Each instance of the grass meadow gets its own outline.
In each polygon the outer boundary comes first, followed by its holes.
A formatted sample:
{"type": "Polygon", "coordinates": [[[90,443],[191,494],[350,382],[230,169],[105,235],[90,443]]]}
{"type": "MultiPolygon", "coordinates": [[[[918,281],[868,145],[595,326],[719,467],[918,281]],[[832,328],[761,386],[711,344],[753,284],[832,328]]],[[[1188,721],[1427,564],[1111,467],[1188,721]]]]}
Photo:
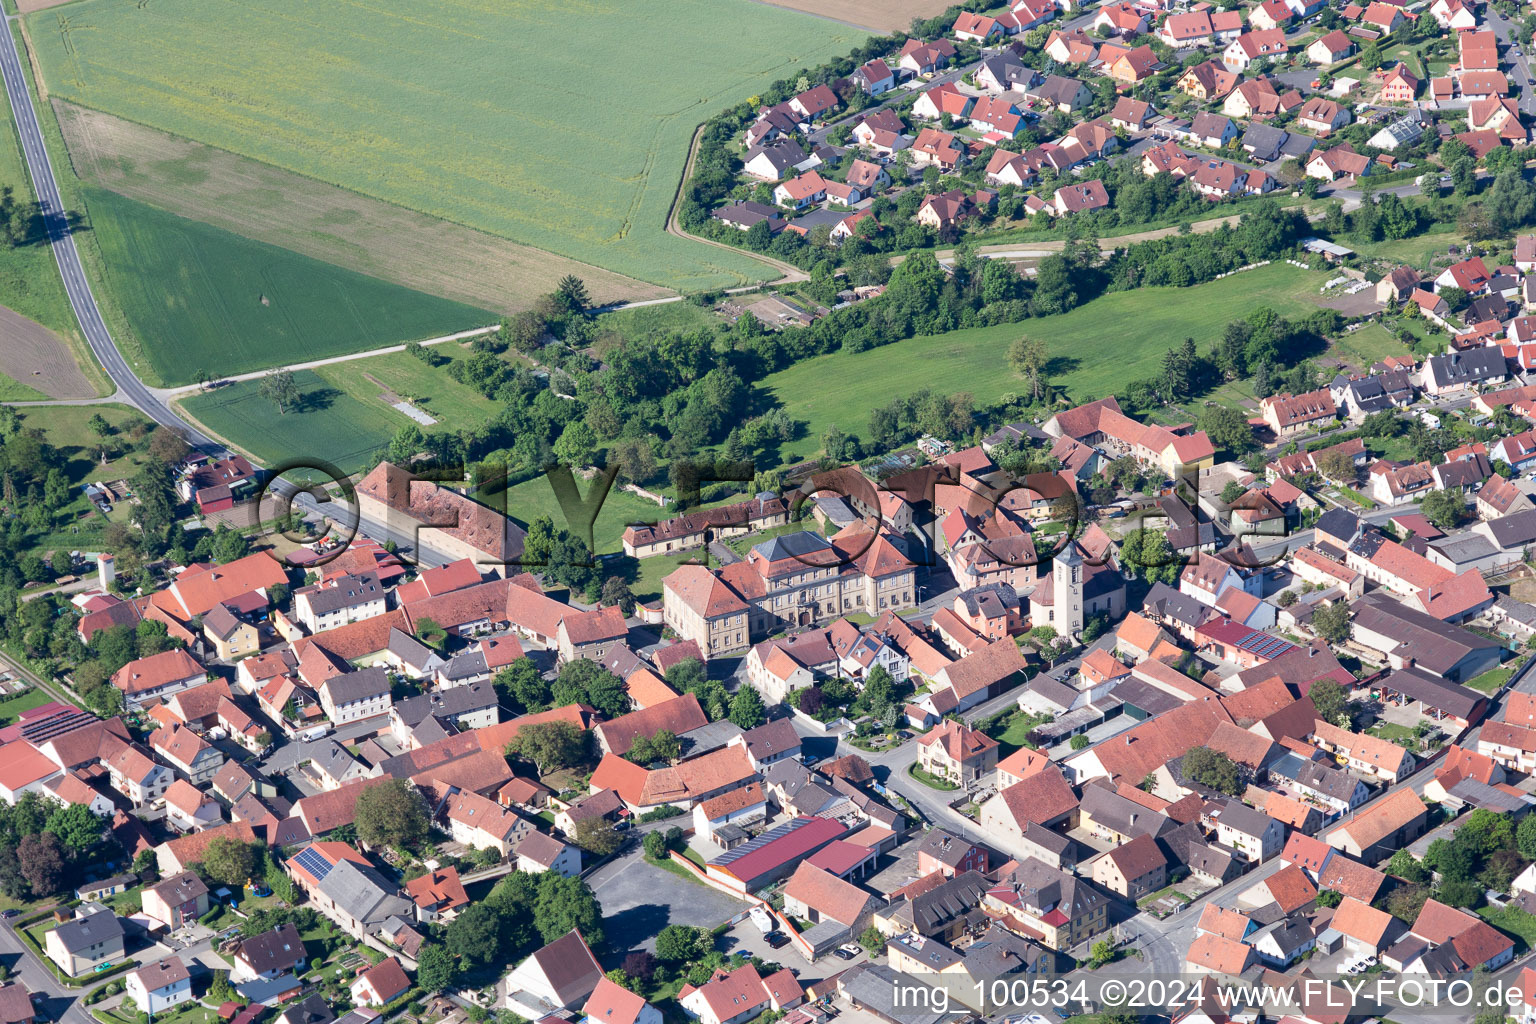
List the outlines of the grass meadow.
{"type": "Polygon", "coordinates": [[[446,334],[496,321],[491,313],[381,281],[171,214],[110,192],[95,189],[87,191],[90,225],[103,255],[110,289],[140,340],[142,362],[161,383],[194,384],[200,367],[217,377],[446,334]]]}
{"type": "Polygon", "coordinates": [[[1282,263],[1278,263],[1191,288],[1147,287],[1105,295],[1066,314],[993,327],[962,330],[935,337],[916,337],[857,353],[836,353],[807,360],[767,377],[761,386],[795,419],[809,421],[808,437],[817,440],[834,424],[849,432],[866,433],[870,411],[925,387],[944,394],[970,392],[980,404],[1021,392],[1021,381],[1006,364],[1009,344],[1021,334],[1044,341],[1051,360],[1049,378],[1076,402],[1103,397],[1134,380],[1156,376],[1166,351],[1192,336],[1203,350],[1216,340],[1226,324],[1265,304],[1285,315],[1300,315],[1317,308],[1310,298],[1323,279],[1315,273],[1282,263]]]}
{"type": "Polygon", "coordinates": [[[155,0],[154,4],[86,0],[29,15],[28,28],[49,94],[439,217],[669,287],[694,290],[777,276],[759,260],[665,234],[664,227],[694,128],[715,111],[852,47],[864,34],[849,26],[745,0],[672,0],[639,8],[611,0],[572,5],[539,0],[308,1],[155,0]]]}
{"type": "Polygon", "coordinates": [[[193,419],[268,465],[305,456],[320,457],[346,472],[364,473],[372,466],[370,456],[411,420],[380,401],[366,402],[330,383],[311,369],[293,374],[303,398],[297,407],[280,414],[274,404],[258,394],[259,380],[239,382],[181,399],[179,404],[193,419]]]}

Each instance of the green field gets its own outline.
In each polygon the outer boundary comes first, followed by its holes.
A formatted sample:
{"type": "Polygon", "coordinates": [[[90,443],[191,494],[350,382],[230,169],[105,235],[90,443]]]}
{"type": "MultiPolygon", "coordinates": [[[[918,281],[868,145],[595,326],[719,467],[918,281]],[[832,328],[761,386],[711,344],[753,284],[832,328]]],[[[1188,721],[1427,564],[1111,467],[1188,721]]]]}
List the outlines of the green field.
{"type": "Polygon", "coordinates": [[[819,438],[834,424],[849,432],[866,433],[870,411],[925,387],[941,393],[970,392],[980,405],[1022,391],[1021,379],[1008,368],[1006,354],[1010,342],[1021,334],[1043,340],[1054,365],[1049,370],[1051,382],[1065,389],[1073,402],[1103,397],[1134,380],[1157,376],[1166,351],[1189,336],[1203,349],[1217,339],[1224,325],[1265,304],[1286,315],[1301,315],[1317,308],[1311,300],[1320,276],[1284,263],[1278,263],[1192,288],[1144,288],[1102,296],[1069,313],[1007,325],[956,331],[941,336],[913,338],[858,353],[837,353],[808,360],[764,378],[763,386],[795,419],[809,421],[808,437],[819,438]]]}
{"type": "Polygon", "coordinates": [[[259,381],[239,382],[184,398],[180,403],[187,413],[214,433],[238,446],[268,465],[299,457],[321,457],[346,472],[364,472],[372,466],[371,456],[391,439],[395,431],[412,420],[381,402],[366,402],[335,386],[314,371],[306,370],[293,374],[302,396],[299,407],[280,414],[272,402],[258,395],[259,381]]]}
{"type": "MultiPolygon", "coordinates": [[[[78,326],[64,290],[62,281],[50,247],[40,243],[15,246],[0,244],[0,304],[34,320],[67,337],[78,335],[78,326]]],[[[11,187],[19,201],[31,202],[34,197],[22,160],[14,123],[8,118],[5,129],[0,132],[0,186],[11,187]]]]}
{"type": "Polygon", "coordinates": [[[443,335],[495,321],[491,314],[352,272],[171,214],[105,190],[87,190],[91,227],[105,258],[108,285],[146,348],[140,354],[158,379],[171,384],[195,383],[200,367],[216,377],[443,335]]]}
{"type": "Polygon", "coordinates": [[[52,701],[53,697],[39,688],[34,688],[23,694],[0,700],[0,725],[8,725],[18,720],[21,713],[39,707],[52,701]]]}
{"type": "Polygon", "coordinates": [[[49,94],[417,210],[677,289],[715,287],[777,275],[760,260],[665,234],[664,227],[695,126],[724,106],[748,99],[765,86],[851,49],[863,33],[831,21],[744,0],[678,0],[639,8],[611,0],[572,5],[541,0],[421,0],[415,3],[253,0],[238,4],[215,0],[89,0],[29,15],[28,28],[49,94]]]}

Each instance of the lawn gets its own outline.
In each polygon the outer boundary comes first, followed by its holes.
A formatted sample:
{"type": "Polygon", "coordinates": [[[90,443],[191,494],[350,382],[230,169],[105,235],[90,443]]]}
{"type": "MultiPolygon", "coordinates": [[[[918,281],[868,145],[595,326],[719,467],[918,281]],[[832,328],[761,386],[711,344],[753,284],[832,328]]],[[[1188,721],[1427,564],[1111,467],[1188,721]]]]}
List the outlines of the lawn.
{"type": "MultiPolygon", "coordinates": [[[[654,503],[623,490],[616,484],[609,491],[592,527],[595,552],[600,555],[622,552],[621,538],[626,527],[632,523],[654,522],[672,515],[654,503]]],[[[548,480],[541,475],[505,490],[505,508],[500,495],[482,496],[481,500],[499,509],[520,522],[529,523],[541,516],[548,516],[559,528],[576,529],[567,519],[548,480]]],[[[578,477],[576,482],[584,495],[592,485],[592,481],[583,481],[578,477]]]]}
{"type": "Polygon", "coordinates": [[[54,698],[39,688],[34,688],[25,693],[0,701],[0,726],[8,725],[18,720],[20,713],[49,703],[54,698]]]}
{"type": "MultiPolygon", "coordinates": [[[[402,398],[409,400],[449,429],[466,429],[478,426],[494,418],[500,407],[477,390],[454,380],[448,373],[448,361],[432,367],[408,353],[398,352],[319,367],[314,372],[328,383],[366,404],[378,404],[382,386],[402,398]]],[[[442,360],[456,361],[471,354],[460,343],[444,343],[427,349],[442,360]]]]}
{"type": "Polygon", "coordinates": [[[82,484],[93,481],[110,481],[132,477],[144,459],[141,453],[129,453],[128,429],[148,423],[143,415],[129,406],[110,404],[85,406],[38,406],[20,409],[24,429],[41,430],[47,443],[59,451],[64,461],[62,467],[71,484],[73,501],[60,512],[59,522],[69,524],[56,527],[55,532],[29,539],[29,545],[41,551],[57,549],[91,550],[100,540],[108,523],[83,496],[82,484]],[[88,426],[90,419],[98,413],[117,431],[110,439],[109,461],[103,466],[97,455],[97,439],[88,426]]]}
{"type": "Polygon", "coordinates": [[[598,315],[594,323],[594,338],[606,331],[612,331],[628,339],[637,339],[668,334],[674,332],[689,332],[703,328],[709,328],[723,323],[722,318],[688,300],[628,308],[598,315]]]}
{"type": "Polygon", "coordinates": [[[1389,722],[1381,722],[1367,730],[1370,734],[1398,745],[1413,749],[1418,749],[1418,737],[1414,730],[1400,724],[1389,722]]]}
{"type": "Polygon", "coordinates": [[[1460,233],[1452,229],[1421,234],[1413,238],[1356,244],[1352,241],[1347,244],[1363,255],[1377,257],[1407,264],[1423,272],[1428,269],[1431,255],[1437,253],[1443,255],[1449,246],[1463,244],[1465,240],[1460,233]]]}
{"type": "Polygon", "coordinates": [[[1362,371],[1368,370],[1372,364],[1391,356],[1411,355],[1414,350],[1394,337],[1380,323],[1372,323],[1354,332],[1340,332],[1332,338],[1332,353],[1346,360],[1362,371]]]}
{"type": "Polygon", "coordinates": [[[108,284],[139,339],[138,362],[158,381],[173,384],[195,383],[200,368],[216,377],[427,338],[495,322],[493,314],[372,278],[161,211],[104,190],[86,190],[92,232],[104,255],[108,284]]]}
{"type": "MultiPolygon", "coordinates": [[[[34,320],[67,337],[79,338],[78,325],[68,301],[56,263],[49,246],[39,243],[14,246],[0,244],[0,304],[34,320]]],[[[5,131],[0,132],[0,185],[12,189],[17,199],[26,202],[33,202],[34,194],[22,161],[14,121],[7,119],[5,131]]]]}
{"type": "Polygon", "coordinates": [[[952,791],[959,788],[955,783],[926,771],[914,762],[908,766],[907,773],[913,778],[933,789],[944,791],[952,791]]]}
{"type": "Polygon", "coordinates": [[[682,0],[640,8],[610,0],[574,6],[543,0],[512,4],[489,0],[425,0],[412,4],[318,0],[299,5],[279,1],[165,0],[140,4],[90,0],[29,15],[28,28],[49,94],[432,215],[667,286],[689,289],[723,286],[778,274],[756,259],[664,233],[695,126],[717,111],[849,49],[867,34],[846,25],[743,0],[682,0]]]}
{"type": "Polygon", "coordinates": [[[1503,686],[1513,673],[1513,668],[1502,667],[1490,670],[1466,681],[1465,685],[1491,695],[1503,686]]]}
{"type": "Polygon", "coordinates": [[[1516,906],[1510,905],[1501,908],[1495,908],[1488,906],[1479,909],[1475,912],[1496,928],[1516,939],[1517,945],[1517,955],[1536,947],[1536,916],[1516,906]]]}
{"type": "Polygon", "coordinates": [[[308,457],[325,459],[345,472],[366,472],[379,448],[386,445],[395,431],[413,421],[381,402],[365,402],[331,384],[314,371],[304,370],[293,374],[302,396],[299,406],[280,414],[274,403],[259,395],[259,380],[240,382],[181,399],[178,404],[192,417],[218,436],[225,438],[269,466],[288,459],[308,457]]]}
{"type": "Polygon", "coordinates": [[[1134,380],[1156,377],[1166,351],[1188,335],[1204,348],[1216,339],[1226,324],[1265,304],[1286,315],[1302,315],[1318,307],[1311,299],[1322,280],[1317,274],[1281,262],[1187,289],[1156,287],[1108,294],[1066,314],[1000,326],[956,331],[936,337],[917,337],[857,353],[836,353],[808,360],[767,377],[761,386],[796,419],[809,421],[807,436],[820,439],[833,424],[858,434],[866,431],[871,410],[925,387],[941,393],[970,392],[979,405],[1022,390],[1022,381],[1007,368],[1006,355],[1010,342],[1021,334],[1045,341],[1051,360],[1048,372],[1051,382],[1066,389],[1073,401],[1106,396],[1134,380]]]}
{"type": "Polygon", "coordinates": [[[988,736],[997,742],[1000,748],[999,753],[1001,757],[1007,757],[1025,746],[1030,732],[1039,724],[1039,720],[1025,711],[1017,711],[1006,719],[986,730],[988,736]]]}

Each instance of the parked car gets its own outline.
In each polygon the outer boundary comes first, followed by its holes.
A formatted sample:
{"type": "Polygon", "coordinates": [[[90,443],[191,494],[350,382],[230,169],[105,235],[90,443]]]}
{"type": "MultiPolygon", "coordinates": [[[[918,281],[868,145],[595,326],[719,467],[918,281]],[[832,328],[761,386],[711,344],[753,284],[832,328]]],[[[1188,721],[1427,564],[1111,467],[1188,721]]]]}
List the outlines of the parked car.
{"type": "Polygon", "coordinates": [[[834,955],[838,958],[845,961],[852,961],[856,956],[843,948],[839,948],[834,951],[834,955]]]}
{"type": "Polygon", "coordinates": [[[765,936],[765,940],[771,949],[778,949],[789,943],[789,939],[783,932],[775,930],[769,933],[765,936]]]}

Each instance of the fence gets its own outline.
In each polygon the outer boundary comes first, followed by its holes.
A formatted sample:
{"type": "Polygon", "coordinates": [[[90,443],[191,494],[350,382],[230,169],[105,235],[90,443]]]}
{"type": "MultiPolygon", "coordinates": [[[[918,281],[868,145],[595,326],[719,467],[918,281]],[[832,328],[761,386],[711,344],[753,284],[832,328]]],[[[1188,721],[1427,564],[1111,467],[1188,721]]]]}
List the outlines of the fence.
{"type": "MultiPolygon", "coordinates": [[[[686,857],[673,850],[669,855],[674,863],[678,864],[700,882],[716,890],[746,902],[750,905],[746,914],[750,914],[751,908],[760,906],[777,921],[796,949],[802,953],[808,962],[813,962],[815,958],[813,949],[800,934],[791,920],[784,914],[765,901],[749,893],[745,893],[712,878],[686,857]]],[[[731,924],[738,923],[743,917],[732,918],[731,924]]]]}

